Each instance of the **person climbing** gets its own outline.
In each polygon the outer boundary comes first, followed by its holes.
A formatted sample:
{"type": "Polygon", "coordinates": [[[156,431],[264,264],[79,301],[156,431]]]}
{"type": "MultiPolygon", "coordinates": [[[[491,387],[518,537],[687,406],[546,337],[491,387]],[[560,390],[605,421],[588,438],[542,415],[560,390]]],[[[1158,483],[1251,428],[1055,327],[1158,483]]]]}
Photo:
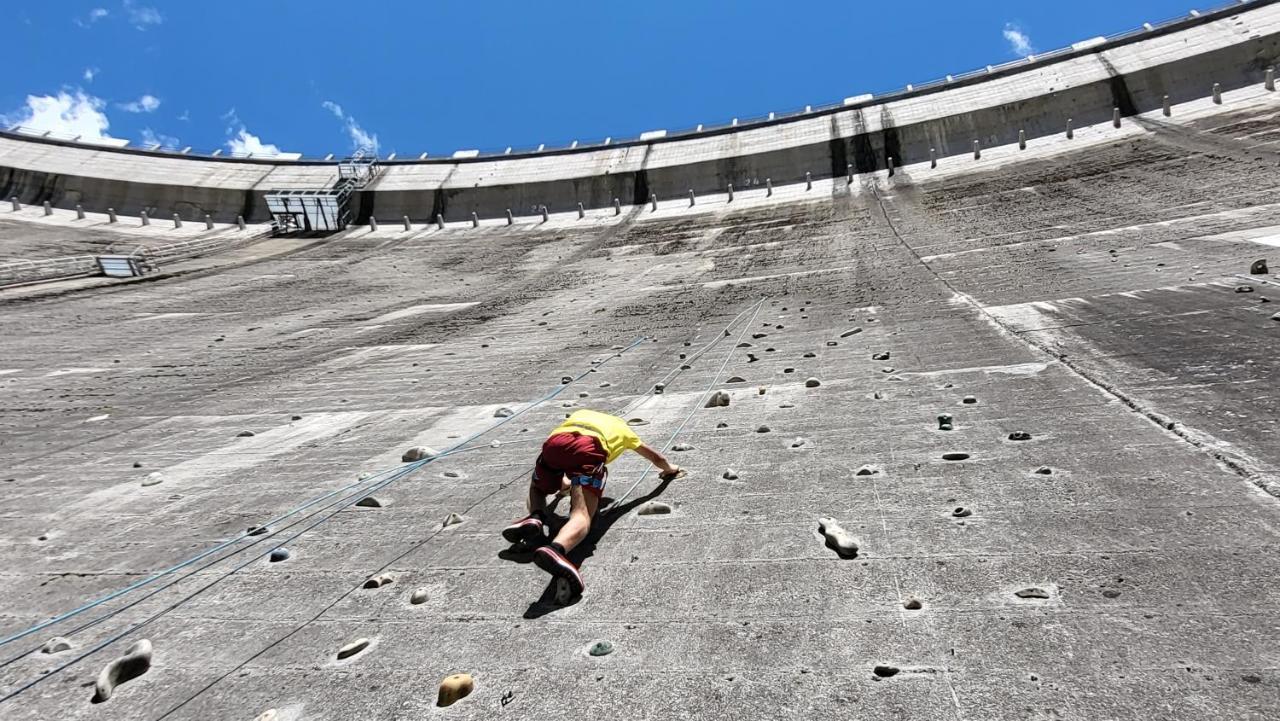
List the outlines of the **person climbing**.
{"type": "Polygon", "coordinates": [[[644,443],[623,419],[600,412],[583,409],[573,413],[548,436],[535,463],[528,492],[528,515],[502,530],[502,535],[507,542],[534,545],[533,563],[556,578],[565,578],[575,596],[582,593],[584,585],[579,569],[567,557],[568,553],[586,537],[600,502],[608,473],[607,465],[615,460],[626,450],[633,450],[656,467],[662,480],[669,481],[681,476],[681,468],[671,464],[663,454],[644,443]],[[566,491],[571,500],[569,517],[549,544],[545,537],[553,516],[547,510],[547,495],[566,491]]]}

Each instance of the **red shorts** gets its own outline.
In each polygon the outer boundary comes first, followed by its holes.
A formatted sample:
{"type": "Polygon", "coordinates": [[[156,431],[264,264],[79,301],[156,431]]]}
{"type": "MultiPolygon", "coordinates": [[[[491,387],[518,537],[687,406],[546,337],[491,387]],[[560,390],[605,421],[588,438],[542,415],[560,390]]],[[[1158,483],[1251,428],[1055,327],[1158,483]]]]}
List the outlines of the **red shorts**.
{"type": "Polygon", "coordinates": [[[544,443],[533,472],[532,483],[539,490],[548,494],[560,491],[562,477],[568,475],[572,484],[582,486],[586,492],[590,492],[598,496],[602,495],[607,475],[606,456],[598,440],[594,437],[577,433],[559,433],[549,437],[544,443]]]}

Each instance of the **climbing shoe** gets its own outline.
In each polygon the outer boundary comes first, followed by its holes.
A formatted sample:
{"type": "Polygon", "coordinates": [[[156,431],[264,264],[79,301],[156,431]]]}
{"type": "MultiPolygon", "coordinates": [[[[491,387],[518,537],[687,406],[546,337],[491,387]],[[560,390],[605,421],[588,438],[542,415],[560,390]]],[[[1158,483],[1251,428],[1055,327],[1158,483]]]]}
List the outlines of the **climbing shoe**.
{"type": "Polygon", "coordinates": [[[565,579],[569,584],[572,596],[578,596],[583,592],[584,584],[581,576],[577,568],[564,554],[555,543],[535,549],[533,556],[533,563],[540,568],[554,577],[565,579]]]}
{"type": "Polygon", "coordinates": [[[502,530],[502,535],[505,540],[513,544],[524,543],[530,545],[535,545],[545,539],[544,523],[537,514],[526,517],[517,521],[502,530]]]}

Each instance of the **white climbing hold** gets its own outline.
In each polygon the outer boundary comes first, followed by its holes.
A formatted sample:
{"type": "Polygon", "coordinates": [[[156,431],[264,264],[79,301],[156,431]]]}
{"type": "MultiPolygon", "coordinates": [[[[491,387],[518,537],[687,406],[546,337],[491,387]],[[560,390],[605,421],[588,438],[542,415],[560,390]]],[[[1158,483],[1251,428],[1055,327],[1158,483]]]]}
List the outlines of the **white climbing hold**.
{"type": "Polygon", "coordinates": [[[142,480],[141,485],[144,487],[153,486],[162,483],[164,479],[163,473],[157,471],[149,474],[142,480]]]}
{"type": "Polygon", "coordinates": [[[428,593],[426,588],[418,588],[410,595],[410,604],[417,605],[424,603],[428,598],[428,593]]]}
{"type": "Polygon", "coordinates": [[[827,517],[819,519],[819,530],[825,537],[827,546],[831,548],[842,558],[856,558],[860,545],[860,541],[840,526],[838,522],[832,518],[827,517]]]}
{"type": "Polygon", "coordinates": [[[687,443],[676,443],[672,448],[673,451],[680,452],[684,452],[694,450],[695,447],[691,444],[687,443]]]}
{"type": "Polygon", "coordinates": [[[394,575],[387,573],[383,573],[367,579],[361,587],[365,589],[375,589],[394,583],[394,575]]]}
{"type": "Polygon", "coordinates": [[[442,523],[442,528],[451,526],[463,523],[463,519],[458,513],[451,512],[442,523]]]}
{"type": "Polygon", "coordinates": [[[738,376],[731,376],[727,381],[727,383],[742,383],[746,382],[745,378],[738,376]]]}
{"type": "Polygon", "coordinates": [[[739,476],[737,472],[731,468],[727,468],[724,472],[722,477],[727,480],[738,480],[739,476]]]}
{"type": "Polygon", "coordinates": [[[645,516],[652,515],[663,515],[670,514],[673,509],[671,505],[663,502],[653,501],[641,505],[637,511],[637,515],[645,516]]]}
{"type": "Polygon", "coordinates": [[[52,637],[41,648],[42,653],[49,654],[55,654],[70,650],[73,646],[72,642],[63,637],[52,637]]]}
{"type": "Polygon", "coordinates": [[[860,466],[855,473],[856,476],[867,476],[879,474],[882,470],[878,465],[867,464],[866,465],[860,466]]]}
{"type": "Polygon", "coordinates": [[[251,437],[256,436],[254,432],[249,430],[245,430],[238,433],[236,437],[251,437]]]}
{"type": "Polygon", "coordinates": [[[386,503],[374,496],[366,496],[357,501],[355,505],[359,507],[380,508],[384,507],[386,503]]]}
{"type": "Polygon", "coordinates": [[[821,386],[821,382],[818,378],[810,377],[805,382],[805,387],[810,388],[815,388],[821,386]]]}
{"type": "Polygon", "coordinates": [[[807,438],[801,437],[796,437],[791,444],[791,448],[801,448],[808,447],[810,442],[807,438]]]}
{"type": "Polygon", "coordinates": [[[717,391],[711,395],[705,405],[706,408],[722,407],[726,407],[730,405],[730,398],[729,394],[723,391],[717,391]]]}
{"type": "Polygon", "coordinates": [[[512,409],[505,407],[501,407],[494,411],[494,418],[507,418],[515,415],[515,413],[512,409]]]}
{"type": "Polygon", "coordinates": [[[772,430],[766,425],[759,425],[755,430],[755,432],[760,433],[768,433],[772,430]]]}
{"type": "Polygon", "coordinates": [[[100,672],[95,683],[95,693],[92,699],[92,703],[100,703],[110,699],[116,687],[145,673],[150,669],[153,650],[151,641],[142,639],[131,646],[123,656],[112,661],[100,672]]]}
{"type": "Polygon", "coordinates": [[[878,361],[884,361],[889,360],[891,356],[891,352],[882,352],[873,354],[872,359],[878,361]]]}
{"type": "Polygon", "coordinates": [[[371,643],[370,639],[362,637],[340,648],[337,653],[337,658],[340,660],[352,657],[367,649],[371,643]]]}
{"type": "Polygon", "coordinates": [[[411,462],[429,459],[439,455],[439,452],[429,447],[422,446],[411,448],[402,455],[402,462],[411,462]]]}
{"type": "Polygon", "coordinates": [[[779,405],[779,408],[784,409],[788,409],[796,407],[792,402],[784,402],[779,405]]]}

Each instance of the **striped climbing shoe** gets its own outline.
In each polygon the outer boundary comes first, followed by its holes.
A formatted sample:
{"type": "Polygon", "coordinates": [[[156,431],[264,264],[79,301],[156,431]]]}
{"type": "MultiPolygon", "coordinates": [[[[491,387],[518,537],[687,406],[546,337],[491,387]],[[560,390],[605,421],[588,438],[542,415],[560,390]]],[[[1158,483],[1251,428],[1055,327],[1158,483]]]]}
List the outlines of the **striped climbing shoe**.
{"type": "Polygon", "coordinates": [[[510,543],[517,544],[522,542],[532,545],[545,540],[544,523],[537,515],[530,515],[511,524],[502,531],[503,538],[510,543]]]}
{"type": "Polygon", "coordinates": [[[533,559],[534,564],[554,577],[563,578],[569,583],[572,596],[580,596],[584,589],[584,583],[576,566],[557,548],[553,545],[547,545],[534,550],[533,559]]]}

